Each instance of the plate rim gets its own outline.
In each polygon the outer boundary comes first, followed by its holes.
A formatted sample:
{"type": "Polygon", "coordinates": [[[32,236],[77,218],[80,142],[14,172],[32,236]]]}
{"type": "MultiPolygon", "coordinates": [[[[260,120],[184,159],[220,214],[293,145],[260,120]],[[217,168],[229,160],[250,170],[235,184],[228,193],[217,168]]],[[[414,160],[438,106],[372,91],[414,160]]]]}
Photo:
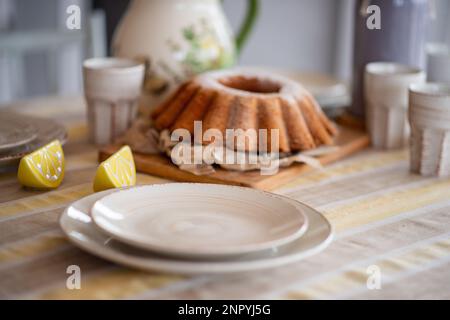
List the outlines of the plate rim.
{"type": "Polygon", "coordinates": [[[196,183],[164,183],[162,184],[143,185],[117,189],[115,191],[103,196],[95,202],[90,211],[90,216],[95,226],[103,232],[116,239],[129,245],[138,247],[144,250],[148,250],[157,252],[163,254],[178,256],[217,257],[233,256],[258,252],[285,245],[303,236],[309,225],[309,221],[307,215],[299,208],[282,198],[278,197],[273,197],[273,193],[268,192],[261,190],[237,186],[226,186],[218,184],[196,183]],[[294,232],[278,239],[266,241],[262,243],[230,246],[226,249],[222,249],[217,253],[217,248],[200,250],[190,249],[189,253],[186,248],[184,249],[173,246],[161,244],[151,244],[132,239],[111,230],[99,221],[99,212],[96,212],[94,208],[98,203],[106,198],[124,191],[128,191],[143,188],[153,188],[157,189],[183,186],[184,187],[189,184],[204,187],[207,191],[210,187],[228,189],[234,187],[247,192],[252,192],[280,200],[284,202],[291,207],[301,216],[301,226],[294,232]]]}
{"type": "Polygon", "coordinates": [[[25,131],[26,138],[22,137],[21,139],[16,139],[15,141],[4,143],[0,143],[0,152],[6,152],[12,149],[18,148],[29,143],[37,138],[38,134],[38,129],[34,126],[28,126],[27,122],[23,120],[23,117],[17,116],[17,114],[12,113],[8,112],[0,111],[2,116],[3,116],[1,121],[5,121],[9,123],[8,124],[18,128],[23,128],[18,131],[25,131]]]}
{"type": "Polygon", "coordinates": [[[3,152],[8,151],[13,149],[18,148],[29,143],[33,141],[37,138],[37,134],[38,133],[34,132],[32,134],[25,139],[20,140],[20,142],[19,143],[15,142],[12,142],[4,144],[0,144],[0,152],[3,152]]]}
{"type": "MultiPolygon", "coordinates": [[[[68,137],[68,133],[63,123],[54,119],[28,115],[29,114],[22,114],[12,111],[1,111],[0,109],[0,114],[5,113],[10,117],[14,119],[20,117],[23,122],[31,123],[34,121],[38,121],[42,123],[47,123],[47,125],[51,125],[58,130],[56,133],[51,136],[51,139],[46,139],[42,141],[33,149],[25,150],[22,148],[28,144],[21,145],[13,148],[7,149],[5,153],[0,154],[0,170],[6,170],[17,166],[21,158],[26,155],[32,152],[48,143],[56,139],[60,141],[62,145],[66,144],[68,137]]],[[[36,137],[27,143],[38,143],[35,141],[43,138],[43,133],[38,129],[36,132],[36,137]]]]}
{"type": "MultiPolygon", "coordinates": [[[[147,271],[190,275],[197,274],[222,274],[252,271],[273,268],[300,261],[325,249],[334,240],[334,228],[327,218],[323,214],[311,207],[303,203],[285,196],[276,194],[278,196],[285,198],[295,204],[306,208],[310,214],[316,215],[326,227],[328,231],[326,237],[317,245],[308,249],[280,256],[268,256],[263,259],[236,261],[206,261],[184,260],[175,260],[169,257],[138,257],[130,253],[124,254],[110,247],[105,250],[103,246],[91,239],[86,243],[70,235],[70,231],[66,229],[64,220],[68,219],[67,214],[69,208],[87,198],[98,194],[94,193],[78,200],[68,206],[61,215],[59,219],[59,224],[63,232],[70,242],[76,246],[93,255],[104,259],[110,262],[137,269],[147,271]],[[91,246],[93,241],[94,247],[91,246]]],[[[105,194],[114,190],[107,190],[100,193],[105,194]]]]}

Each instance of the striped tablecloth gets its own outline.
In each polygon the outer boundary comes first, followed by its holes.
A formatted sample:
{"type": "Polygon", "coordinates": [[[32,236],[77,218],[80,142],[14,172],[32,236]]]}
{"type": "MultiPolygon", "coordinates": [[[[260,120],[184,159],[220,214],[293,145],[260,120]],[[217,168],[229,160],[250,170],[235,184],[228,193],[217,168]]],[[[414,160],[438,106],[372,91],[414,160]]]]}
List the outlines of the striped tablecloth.
{"type": "MultiPolygon", "coordinates": [[[[83,104],[80,98],[40,100],[16,106],[16,110],[31,114],[46,115],[62,120],[69,127],[69,141],[65,148],[67,167],[66,177],[61,187],[56,190],[47,192],[27,191],[19,186],[14,173],[0,175],[0,298],[77,299],[127,298],[162,299],[214,299],[218,298],[307,299],[348,298],[353,299],[450,298],[450,179],[425,178],[408,173],[408,154],[406,150],[385,152],[368,150],[318,171],[301,176],[292,183],[275,191],[306,203],[326,214],[337,231],[336,239],[324,252],[298,263],[279,268],[251,273],[221,276],[181,276],[137,271],[116,265],[88,254],[70,244],[59,229],[58,218],[64,208],[73,201],[92,193],[92,180],[97,165],[95,148],[86,143],[86,129],[83,123],[83,104]],[[66,267],[74,264],[80,266],[82,273],[81,290],[67,290],[66,285],[67,276],[66,267]],[[370,290],[367,285],[369,273],[374,267],[381,272],[381,288],[370,290]]],[[[138,184],[147,184],[168,182],[160,178],[138,174],[138,184]]]]}

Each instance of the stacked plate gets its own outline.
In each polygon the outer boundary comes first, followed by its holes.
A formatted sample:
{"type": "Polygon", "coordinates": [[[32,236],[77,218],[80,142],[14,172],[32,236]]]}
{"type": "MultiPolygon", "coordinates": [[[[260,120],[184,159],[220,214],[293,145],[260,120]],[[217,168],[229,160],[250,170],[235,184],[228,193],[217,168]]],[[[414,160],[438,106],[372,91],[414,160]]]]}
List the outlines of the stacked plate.
{"type": "Polygon", "coordinates": [[[15,166],[23,156],[52,141],[58,138],[62,144],[67,140],[67,134],[65,128],[52,120],[37,118],[6,111],[0,112],[0,170],[15,166]]]}
{"type": "Polygon", "coordinates": [[[324,111],[328,116],[333,117],[340,115],[346,107],[348,107],[351,103],[351,98],[350,91],[348,87],[348,84],[328,74],[316,73],[309,73],[301,72],[290,69],[267,67],[258,67],[256,68],[283,75],[302,84],[308,91],[312,93],[315,98],[324,111]]]}
{"type": "Polygon", "coordinates": [[[206,184],[180,183],[141,186],[124,189],[109,190],[91,195],[72,204],[65,210],[60,219],[62,230],[74,244],[93,254],[120,264],[141,269],[186,274],[240,272],[279,266],[298,261],[322,250],[332,241],[332,229],[326,218],[308,206],[281,196],[253,189],[230,186],[206,184]]]}

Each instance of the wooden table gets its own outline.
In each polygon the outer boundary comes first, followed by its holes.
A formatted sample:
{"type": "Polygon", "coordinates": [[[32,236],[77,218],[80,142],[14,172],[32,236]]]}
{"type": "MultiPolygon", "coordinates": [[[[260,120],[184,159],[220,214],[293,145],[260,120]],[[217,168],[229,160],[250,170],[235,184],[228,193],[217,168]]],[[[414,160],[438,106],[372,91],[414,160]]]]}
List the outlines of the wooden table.
{"type": "MultiPolygon", "coordinates": [[[[97,165],[97,149],[86,142],[86,129],[84,123],[84,102],[80,97],[41,99],[15,104],[14,110],[30,114],[55,118],[68,126],[70,140],[64,148],[67,165],[65,181],[57,190],[45,192],[29,191],[20,187],[14,173],[0,175],[0,298],[42,298],[55,299],[82,298],[91,299],[114,298],[174,299],[181,298],[261,298],[265,299],[282,298],[294,299],[329,298],[369,299],[376,298],[450,298],[450,179],[426,178],[410,174],[408,170],[408,154],[406,150],[384,152],[368,150],[332,165],[321,171],[315,171],[299,177],[295,181],[276,192],[302,201],[318,209],[328,217],[337,231],[336,239],[324,252],[298,263],[270,270],[223,276],[196,276],[192,277],[141,272],[116,265],[88,254],[70,244],[59,229],[58,218],[63,209],[70,203],[92,192],[92,181],[97,165]],[[81,290],[70,290],[65,286],[68,276],[66,272],[69,265],[78,265],[81,269],[81,290]],[[375,271],[381,274],[381,289],[370,290],[367,285],[370,274],[375,271]]],[[[138,174],[138,184],[167,182],[159,178],[138,174]]]]}

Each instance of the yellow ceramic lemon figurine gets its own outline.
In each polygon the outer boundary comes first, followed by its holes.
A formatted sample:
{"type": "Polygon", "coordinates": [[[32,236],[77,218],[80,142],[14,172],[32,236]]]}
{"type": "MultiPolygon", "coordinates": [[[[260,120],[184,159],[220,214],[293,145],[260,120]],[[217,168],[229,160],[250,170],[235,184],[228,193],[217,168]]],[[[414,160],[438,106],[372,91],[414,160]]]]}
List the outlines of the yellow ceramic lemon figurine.
{"type": "Polygon", "coordinates": [[[96,173],[93,187],[95,192],[102,191],[108,189],[135,185],[136,181],[136,171],[133,156],[129,146],[123,146],[122,148],[100,164],[96,173]]]}
{"type": "Polygon", "coordinates": [[[64,177],[65,164],[64,155],[61,144],[58,140],[56,140],[46,145],[23,157],[20,162],[18,172],[18,178],[21,184],[28,187],[40,189],[50,189],[57,188],[61,183],[64,177]]]}

